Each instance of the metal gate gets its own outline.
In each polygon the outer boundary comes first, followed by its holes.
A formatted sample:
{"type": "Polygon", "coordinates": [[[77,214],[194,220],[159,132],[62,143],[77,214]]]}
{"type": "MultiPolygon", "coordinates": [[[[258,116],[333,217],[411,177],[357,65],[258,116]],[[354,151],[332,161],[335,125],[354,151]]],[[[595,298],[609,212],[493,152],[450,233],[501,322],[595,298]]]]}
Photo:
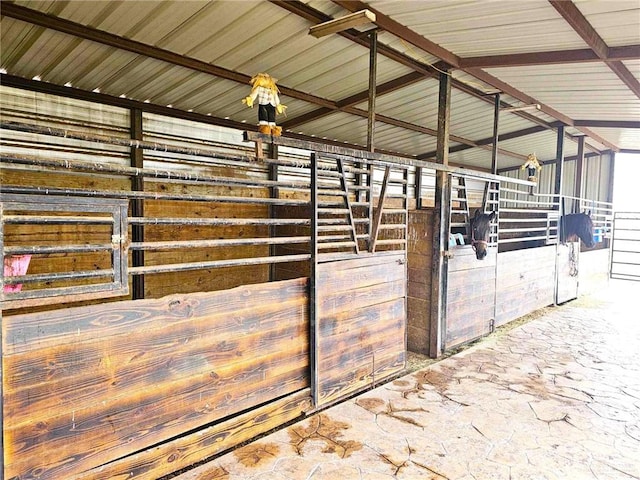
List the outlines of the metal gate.
{"type": "Polygon", "coordinates": [[[610,273],[610,277],[614,279],[623,279],[640,281],[640,212],[616,212],[614,215],[611,258],[610,273]]]}

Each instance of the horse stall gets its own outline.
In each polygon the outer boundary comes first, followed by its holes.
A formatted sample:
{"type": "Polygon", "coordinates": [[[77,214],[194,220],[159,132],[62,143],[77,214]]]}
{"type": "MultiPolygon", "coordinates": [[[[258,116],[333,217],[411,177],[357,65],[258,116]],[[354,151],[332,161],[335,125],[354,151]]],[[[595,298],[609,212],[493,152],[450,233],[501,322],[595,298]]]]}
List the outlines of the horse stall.
{"type": "Polygon", "coordinates": [[[406,351],[408,168],[373,154],[284,139],[266,149],[269,138],[249,132],[243,140],[238,132],[146,113],[77,101],[67,106],[65,118],[41,110],[37,117],[16,111],[3,118],[2,231],[4,273],[2,289],[2,369],[4,479],[160,478],[370,386],[404,370],[406,351]]]}
{"type": "MultiPolygon", "coordinates": [[[[444,245],[444,311],[438,323],[432,308],[435,256],[433,249],[435,211],[430,206],[409,212],[408,268],[409,272],[408,339],[410,349],[434,357],[492,332],[499,327],[543,307],[568,301],[577,297],[580,282],[607,268],[607,254],[606,233],[601,237],[600,249],[581,251],[581,242],[559,242],[561,213],[570,202],[577,202],[573,209],[591,208],[595,231],[610,232],[611,204],[570,197],[560,197],[547,194],[532,194],[526,182],[504,177],[452,174],[448,183],[449,217],[444,229],[449,235],[448,245],[444,245]],[[486,256],[480,260],[476,256],[471,228],[473,211],[496,212],[487,234],[486,256]]],[[[423,205],[433,205],[431,193],[428,189],[423,205]]]]}

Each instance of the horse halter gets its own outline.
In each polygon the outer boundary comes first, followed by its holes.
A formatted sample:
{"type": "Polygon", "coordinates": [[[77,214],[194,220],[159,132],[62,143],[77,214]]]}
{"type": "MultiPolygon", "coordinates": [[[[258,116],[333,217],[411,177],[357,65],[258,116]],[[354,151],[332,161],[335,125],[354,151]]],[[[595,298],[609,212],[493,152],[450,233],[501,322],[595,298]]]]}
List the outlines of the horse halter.
{"type": "Polygon", "coordinates": [[[471,229],[471,245],[474,251],[477,251],[476,246],[477,245],[483,245],[485,249],[485,251],[488,245],[488,241],[486,240],[479,240],[475,238],[475,232],[472,224],[471,229]]]}
{"type": "Polygon", "coordinates": [[[488,245],[488,241],[484,240],[476,240],[474,235],[472,231],[472,239],[471,244],[474,251],[477,251],[476,246],[477,245],[479,244],[484,246],[485,249],[485,251],[488,245]]]}

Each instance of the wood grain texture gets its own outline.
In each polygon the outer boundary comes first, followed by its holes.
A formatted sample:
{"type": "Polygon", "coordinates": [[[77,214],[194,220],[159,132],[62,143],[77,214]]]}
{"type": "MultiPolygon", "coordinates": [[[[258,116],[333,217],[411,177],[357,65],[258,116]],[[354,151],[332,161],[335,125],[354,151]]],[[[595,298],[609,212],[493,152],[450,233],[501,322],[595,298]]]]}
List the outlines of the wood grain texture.
{"type": "Polygon", "coordinates": [[[74,477],[74,480],[93,480],[97,479],[126,480],[133,478],[137,480],[153,480],[210,457],[266,431],[270,430],[299,417],[311,406],[310,390],[307,388],[227,420],[215,424],[193,433],[188,434],[174,440],[82,473],[74,477]]]}
{"type": "Polygon", "coordinates": [[[498,254],[496,305],[496,326],[503,325],[533,311],[554,303],[555,277],[555,246],[548,246],[508,252],[502,252],[498,254]]]}
{"type": "Polygon", "coordinates": [[[408,323],[407,338],[409,350],[424,354],[429,354],[431,322],[432,253],[433,243],[433,209],[429,210],[418,210],[409,212],[407,253],[408,281],[407,285],[408,293],[407,309],[408,323]]]}
{"type": "Polygon", "coordinates": [[[70,478],[77,473],[95,468],[203,426],[308,387],[308,321],[307,278],[242,287],[228,291],[171,296],[157,300],[142,300],[7,317],[4,322],[4,371],[13,373],[3,376],[5,426],[5,475],[23,478],[70,478]]]}
{"type": "Polygon", "coordinates": [[[449,261],[447,292],[446,323],[444,338],[445,344],[445,349],[450,349],[490,333],[494,315],[494,305],[496,282],[496,270],[497,248],[488,248],[487,257],[483,260],[478,260],[471,246],[464,245],[452,248],[453,257],[449,261]]]}
{"type": "Polygon", "coordinates": [[[317,347],[319,382],[319,398],[317,406],[325,405],[368,386],[375,382],[404,368],[406,342],[406,272],[403,252],[399,254],[381,254],[345,261],[322,263],[318,265],[319,288],[318,301],[318,342],[317,347]]]}

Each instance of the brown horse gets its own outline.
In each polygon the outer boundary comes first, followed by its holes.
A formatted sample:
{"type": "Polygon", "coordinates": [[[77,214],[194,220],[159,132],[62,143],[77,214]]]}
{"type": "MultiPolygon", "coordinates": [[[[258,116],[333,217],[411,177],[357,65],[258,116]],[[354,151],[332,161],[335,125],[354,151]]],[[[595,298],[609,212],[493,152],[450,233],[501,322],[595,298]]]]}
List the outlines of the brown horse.
{"type": "Polygon", "coordinates": [[[491,222],[496,218],[496,212],[492,212],[488,214],[479,212],[481,211],[477,209],[474,216],[471,220],[471,244],[476,254],[476,259],[481,260],[487,256],[487,247],[489,239],[490,227],[491,222]]]}
{"type": "Polygon", "coordinates": [[[560,234],[560,240],[562,244],[569,242],[581,240],[587,248],[593,248],[595,245],[593,234],[593,222],[590,215],[590,211],[586,213],[570,214],[561,217],[560,234]]]}

